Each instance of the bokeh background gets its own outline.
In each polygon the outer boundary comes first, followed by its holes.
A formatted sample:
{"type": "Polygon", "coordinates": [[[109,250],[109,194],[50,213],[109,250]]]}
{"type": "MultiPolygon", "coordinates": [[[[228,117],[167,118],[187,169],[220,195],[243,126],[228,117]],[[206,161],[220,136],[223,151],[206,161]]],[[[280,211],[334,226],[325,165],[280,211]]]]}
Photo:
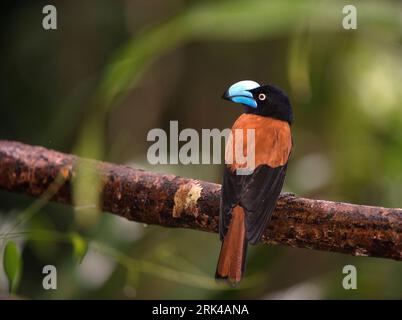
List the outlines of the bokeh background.
{"type": "MultiPolygon", "coordinates": [[[[289,0],[211,1],[180,0],[124,1],[60,1],[54,2],[58,12],[58,31],[45,31],[42,27],[42,7],[49,2],[33,1],[8,1],[1,11],[1,54],[0,139],[15,140],[87,157],[220,183],[221,165],[178,165],[152,166],[147,163],[146,152],[151,143],[146,141],[147,132],[153,128],[169,129],[169,120],[179,120],[179,128],[228,128],[242,111],[241,107],[224,102],[219,96],[231,84],[244,78],[277,85],[288,91],[295,113],[293,132],[295,145],[284,189],[302,196],[380,206],[401,207],[402,201],[402,32],[402,7],[399,1],[354,1],[357,11],[357,30],[344,30],[342,25],[344,1],[293,1],[289,0]]],[[[366,299],[402,298],[402,264],[395,261],[276,246],[256,246],[249,250],[247,278],[237,289],[216,286],[213,277],[220,244],[216,234],[138,224],[78,204],[96,201],[97,195],[86,181],[88,174],[75,185],[76,209],[0,191],[0,209],[1,253],[7,239],[17,243],[22,254],[22,277],[15,295],[22,298],[190,299],[223,298],[366,299]],[[42,267],[48,264],[56,265],[58,272],[58,289],[47,291],[42,288],[42,267]],[[342,268],[348,264],[356,265],[358,273],[358,290],[344,290],[342,268]]],[[[0,270],[0,294],[5,297],[8,293],[7,278],[0,270]]]]}

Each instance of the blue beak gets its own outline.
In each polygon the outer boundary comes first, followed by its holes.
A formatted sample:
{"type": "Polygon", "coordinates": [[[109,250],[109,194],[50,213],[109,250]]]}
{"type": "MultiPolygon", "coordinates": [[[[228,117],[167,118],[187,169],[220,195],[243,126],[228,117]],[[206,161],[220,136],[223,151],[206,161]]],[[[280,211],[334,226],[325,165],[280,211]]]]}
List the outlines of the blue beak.
{"type": "Polygon", "coordinates": [[[257,82],[249,80],[243,80],[245,81],[240,81],[230,86],[228,90],[223,94],[222,98],[233,102],[242,104],[253,108],[257,108],[257,103],[253,97],[252,93],[248,90],[251,90],[260,87],[260,86],[257,82]]]}

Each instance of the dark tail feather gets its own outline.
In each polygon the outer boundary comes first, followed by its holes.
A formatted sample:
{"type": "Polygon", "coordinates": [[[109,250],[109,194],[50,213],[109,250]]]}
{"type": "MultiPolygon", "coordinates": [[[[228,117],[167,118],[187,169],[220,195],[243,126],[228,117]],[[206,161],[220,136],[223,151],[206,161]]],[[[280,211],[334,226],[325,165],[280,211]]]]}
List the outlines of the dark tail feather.
{"type": "Polygon", "coordinates": [[[222,244],[215,276],[216,279],[225,279],[235,285],[241,280],[244,272],[247,249],[247,244],[245,224],[245,216],[244,211],[240,206],[236,206],[233,210],[232,217],[229,227],[222,244]]]}

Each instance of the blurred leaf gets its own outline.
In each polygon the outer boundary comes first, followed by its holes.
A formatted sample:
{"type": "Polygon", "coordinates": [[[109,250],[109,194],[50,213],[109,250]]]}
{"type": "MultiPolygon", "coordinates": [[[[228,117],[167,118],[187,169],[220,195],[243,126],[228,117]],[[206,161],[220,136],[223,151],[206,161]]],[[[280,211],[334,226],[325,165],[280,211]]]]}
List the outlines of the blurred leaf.
{"type": "MultiPolygon", "coordinates": [[[[327,1],[313,1],[275,0],[271,1],[259,0],[250,1],[230,1],[204,2],[198,3],[169,20],[152,27],[147,28],[134,37],[125,45],[118,50],[109,63],[96,94],[97,99],[95,104],[98,112],[100,104],[105,112],[116,103],[117,98],[121,98],[137,83],[141,76],[154,61],[173,49],[187,42],[196,40],[207,41],[213,40],[247,42],[266,39],[274,36],[292,33],[297,30],[308,26],[309,30],[316,33],[329,32],[340,33],[345,30],[339,26],[342,20],[342,3],[327,1]]],[[[371,28],[380,27],[383,32],[392,34],[395,28],[400,28],[402,24],[398,11],[398,6],[394,4],[384,3],[380,8],[375,1],[359,2],[359,23],[367,25],[371,28]]]]}
{"type": "Polygon", "coordinates": [[[73,248],[73,252],[74,260],[78,263],[80,264],[84,258],[88,250],[88,245],[87,241],[78,234],[74,232],[71,236],[71,241],[73,248]]]}
{"type": "Polygon", "coordinates": [[[3,263],[4,270],[8,280],[10,293],[15,293],[18,286],[20,280],[22,268],[22,261],[21,256],[19,250],[17,246],[13,241],[9,241],[6,245],[4,250],[3,263]]]}
{"type": "Polygon", "coordinates": [[[29,228],[30,232],[25,239],[31,240],[40,239],[44,241],[47,240],[45,245],[43,245],[42,241],[31,241],[30,246],[34,252],[36,256],[45,261],[49,260],[56,256],[59,250],[58,243],[53,238],[48,235],[44,236],[44,231],[56,230],[55,226],[51,219],[45,214],[38,214],[32,218],[29,223],[29,228]]]}
{"type": "Polygon", "coordinates": [[[96,105],[102,105],[103,109],[97,108],[98,112],[106,112],[117,101],[115,100],[125,93],[133,87],[150,64],[167,52],[175,48],[185,40],[187,35],[187,28],[180,15],[169,21],[149,29],[145,30],[138,36],[132,38],[128,43],[118,50],[107,67],[102,81],[96,95],[97,101],[96,105]]]}
{"type": "Polygon", "coordinates": [[[93,163],[86,161],[80,161],[77,166],[77,172],[76,177],[73,182],[73,195],[75,210],[75,218],[79,227],[86,228],[93,226],[97,223],[99,216],[100,199],[102,183],[101,178],[96,168],[93,163]]]}

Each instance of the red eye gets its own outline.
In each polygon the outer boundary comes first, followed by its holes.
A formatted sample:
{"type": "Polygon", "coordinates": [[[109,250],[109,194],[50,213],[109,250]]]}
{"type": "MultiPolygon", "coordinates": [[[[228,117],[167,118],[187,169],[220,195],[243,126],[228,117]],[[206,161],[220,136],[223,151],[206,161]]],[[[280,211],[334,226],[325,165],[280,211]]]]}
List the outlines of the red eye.
{"type": "Polygon", "coordinates": [[[258,96],[258,99],[262,101],[266,99],[266,95],[262,93],[261,92],[258,96]]]}

